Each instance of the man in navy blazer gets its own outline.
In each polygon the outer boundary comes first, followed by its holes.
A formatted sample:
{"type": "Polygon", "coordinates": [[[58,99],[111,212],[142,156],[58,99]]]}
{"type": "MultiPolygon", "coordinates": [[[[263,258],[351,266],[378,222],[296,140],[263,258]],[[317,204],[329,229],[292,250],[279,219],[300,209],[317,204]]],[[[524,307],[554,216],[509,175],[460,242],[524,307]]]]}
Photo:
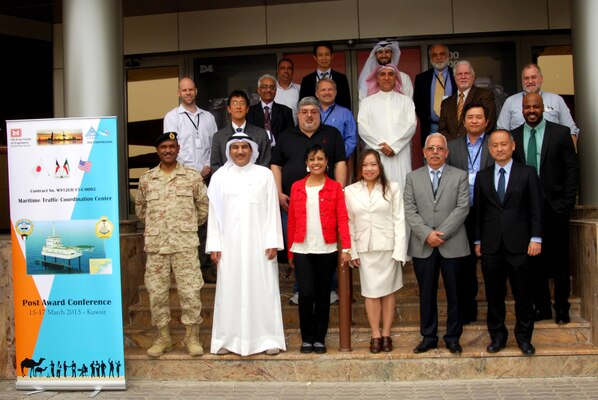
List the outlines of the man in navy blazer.
{"type": "Polygon", "coordinates": [[[317,66],[317,70],[303,77],[299,96],[299,100],[309,96],[315,97],[316,84],[318,80],[324,77],[333,79],[337,86],[337,90],[336,103],[351,110],[351,98],[349,85],[346,75],[331,69],[333,57],[333,47],[331,43],[326,41],[315,43],[312,52],[317,66]]]}
{"type": "Polygon", "coordinates": [[[458,89],[453,74],[453,69],[448,66],[449,58],[449,50],[447,46],[442,44],[434,44],[428,49],[429,61],[433,68],[431,68],[417,75],[415,79],[414,94],[414,101],[417,115],[420,122],[420,137],[423,148],[427,136],[431,133],[438,132],[438,125],[440,117],[440,105],[443,100],[451,96],[458,89]],[[439,93],[436,93],[436,88],[440,89],[439,93]]]}
{"type": "MultiPolygon", "coordinates": [[[[464,124],[468,134],[448,142],[449,154],[446,163],[468,172],[468,177],[470,193],[470,206],[473,207],[475,177],[478,172],[494,164],[494,160],[490,156],[487,144],[488,136],[485,132],[489,123],[488,116],[489,111],[482,103],[474,102],[464,108],[464,124]]],[[[460,284],[460,305],[463,311],[463,323],[467,324],[477,321],[477,304],[476,297],[478,293],[477,266],[478,258],[475,254],[474,243],[475,239],[475,214],[471,209],[465,223],[471,253],[464,261],[461,269],[460,284]]]]}
{"type": "Polygon", "coordinates": [[[544,250],[541,256],[532,261],[533,280],[532,285],[532,299],[535,309],[535,320],[552,319],[548,277],[554,278],[554,296],[555,322],[562,325],[570,322],[569,310],[570,306],[568,299],[571,290],[568,260],[569,250],[569,217],[576,201],[578,174],[578,163],[574,145],[569,127],[550,122],[543,118],[544,104],[540,94],[530,93],[523,97],[522,105],[525,124],[512,131],[517,147],[513,159],[535,167],[539,175],[544,199],[544,234],[543,238],[544,250]],[[530,155],[530,141],[533,132],[535,145],[534,157],[530,155]]]}
{"type": "Polygon", "coordinates": [[[277,89],[276,80],[273,76],[266,74],[258,79],[257,91],[260,98],[260,102],[250,107],[246,118],[249,123],[258,127],[265,129],[271,142],[273,147],[280,134],[287,129],[294,126],[294,122],[291,108],[281,104],[274,102],[277,89]],[[269,121],[266,121],[266,115],[269,115],[269,121]]]}
{"type": "Polygon", "coordinates": [[[495,164],[479,172],[475,180],[474,197],[474,209],[476,213],[476,254],[482,258],[482,270],[484,275],[486,296],[488,305],[487,324],[491,340],[487,348],[488,353],[495,353],[503,349],[506,345],[508,333],[505,323],[506,308],[505,303],[507,278],[509,280],[515,301],[516,322],[514,334],[519,348],[524,355],[531,355],[535,353],[535,349],[531,342],[534,325],[533,311],[529,289],[530,283],[529,258],[540,254],[542,247],[542,205],[540,184],[535,169],[512,160],[512,156],[515,149],[515,143],[509,131],[499,130],[492,133],[488,140],[490,154],[495,159],[495,164]]]}

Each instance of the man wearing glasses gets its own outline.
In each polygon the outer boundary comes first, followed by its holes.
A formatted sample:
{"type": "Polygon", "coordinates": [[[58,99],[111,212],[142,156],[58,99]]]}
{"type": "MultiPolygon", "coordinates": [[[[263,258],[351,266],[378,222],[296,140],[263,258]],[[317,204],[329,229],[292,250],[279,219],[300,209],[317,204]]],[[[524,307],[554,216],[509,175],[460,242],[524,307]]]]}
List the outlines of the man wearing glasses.
{"type": "Polygon", "coordinates": [[[259,127],[265,129],[272,146],[274,146],[280,134],[287,129],[294,126],[292,110],[287,106],[274,102],[277,90],[276,81],[273,76],[266,74],[258,79],[258,83],[257,90],[260,97],[260,102],[250,107],[247,116],[247,121],[251,124],[259,127]]]}
{"type": "Polygon", "coordinates": [[[255,164],[269,167],[271,156],[271,143],[265,130],[249,123],[246,119],[249,109],[249,100],[245,91],[241,90],[234,90],[228,95],[227,105],[227,109],[230,116],[231,124],[221,129],[214,134],[210,161],[212,173],[225,164],[227,160],[226,153],[226,145],[230,137],[237,132],[245,132],[252,140],[258,144],[259,155],[255,164]]]}

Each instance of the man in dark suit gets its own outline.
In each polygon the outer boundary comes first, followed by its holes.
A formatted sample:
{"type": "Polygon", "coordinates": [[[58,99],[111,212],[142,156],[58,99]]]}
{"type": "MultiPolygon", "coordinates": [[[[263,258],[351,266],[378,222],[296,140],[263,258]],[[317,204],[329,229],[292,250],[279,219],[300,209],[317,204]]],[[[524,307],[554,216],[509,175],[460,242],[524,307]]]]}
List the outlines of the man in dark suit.
{"type": "Polygon", "coordinates": [[[228,139],[236,132],[243,132],[250,136],[252,140],[258,144],[258,148],[259,154],[255,164],[269,167],[271,158],[271,147],[269,138],[265,130],[256,126],[249,124],[246,119],[249,108],[249,100],[245,91],[241,90],[234,90],[228,95],[227,107],[231,120],[230,125],[226,126],[215,133],[213,138],[210,163],[212,173],[225,164],[227,160],[226,151],[228,139]]]}
{"type": "Polygon", "coordinates": [[[497,119],[496,114],[495,95],[491,90],[477,87],[473,85],[475,80],[475,72],[470,62],[463,60],[454,64],[454,76],[458,90],[450,97],[442,101],[438,131],[444,135],[450,140],[465,135],[466,131],[464,124],[464,116],[463,111],[464,107],[473,102],[483,103],[489,111],[487,132],[492,132],[495,128],[497,119]]]}
{"type": "Polygon", "coordinates": [[[423,338],[420,344],[414,349],[414,353],[422,353],[437,347],[438,339],[437,333],[438,323],[437,296],[439,274],[442,273],[447,301],[447,329],[443,339],[447,348],[452,353],[461,353],[462,349],[459,340],[463,330],[462,318],[458,301],[459,282],[458,281],[461,259],[470,253],[464,222],[469,211],[469,186],[466,172],[445,164],[445,160],[449,152],[446,139],[442,134],[437,133],[428,136],[423,152],[427,165],[407,174],[404,195],[405,218],[411,229],[407,253],[412,256],[414,268],[420,291],[420,332],[423,338]]]}
{"type": "MultiPolygon", "coordinates": [[[[470,207],[473,206],[474,195],[473,191],[476,174],[481,170],[493,165],[494,161],[489,154],[487,143],[488,136],[485,132],[488,124],[488,111],[483,104],[474,102],[464,108],[464,125],[468,134],[448,142],[449,154],[446,162],[450,165],[468,172],[470,195],[470,207]]],[[[464,261],[461,269],[459,298],[463,313],[463,323],[467,324],[477,321],[477,304],[476,297],[478,292],[477,269],[477,258],[474,247],[475,235],[475,213],[470,209],[465,224],[471,253],[464,261]]]]}
{"type": "Polygon", "coordinates": [[[259,78],[257,89],[261,101],[250,107],[247,116],[247,121],[251,124],[261,128],[265,129],[271,142],[273,147],[280,134],[287,129],[294,126],[293,116],[291,108],[281,104],[274,102],[277,89],[276,80],[273,76],[266,74],[259,78]]]}
{"type": "Polygon", "coordinates": [[[505,300],[507,291],[506,282],[508,277],[515,302],[516,323],[514,334],[521,352],[525,355],[535,354],[535,349],[531,342],[534,324],[533,311],[529,289],[530,282],[529,257],[537,256],[542,251],[542,205],[540,184],[535,169],[512,160],[512,155],[515,150],[515,143],[509,131],[499,130],[492,133],[488,140],[490,155],[495,159],[495,165],[480,171],[476,176],[474,195],[474,209],[476,213],[476,241],[475,250],[478,257],[482,257],[482,266],[485,282],[486,299],[488,304],[487,325],[492,340],[486,351],[496,353],[506,346],[508,332],[505,323],[505,300]]]}
{"type": "Polygon", "coordinates": [[[512,131],[517,147],[513,159],[532,166],[538,171],[544,198],[544,215],[543,220],[544,230],[542,255],[532,261],[533,280],[532,285],[532,301],[535,306],[535,321],[552,318],[550,295],[548,280],[549,276],[554,277],[554,307],[556,315],[555,322],[561,325],[570,322],[569,310],[570,306],[568,299],[571,292],[568,260],[569,250],[569,217],[576,201],[578,170],[577,158],[569,127],[546,121],[543,117],[544,104],[540,94],[531,93],[524,96],[522,101],[525,124],[512,131]]]}
{"type": "Polygon", "coordinates": [[[351,102],[350,89],[346,75],[331,69],[333,57],[333,47],[331,43],[326,41],[315,43],[312,52],[317,66],[317,70],[303,77],[299,97],[300,100],[308,96],[315,96],[315,86],[318,80],[324,77],[330,78],[336,82],[337,90],[336,103],[346,108],[351,109],[351,102]]]}
{"type": "Polygon", "coordinates": [[[428,49],[429,61],[433,68],[431,68],[417,75],[415,79],[414,96],[414,101],[417,115],[420,122],[420,135],[423,148],[427,136],[431,133],[438,132],[438,127],[441,111],[441,102],[445,99],[449,97],[457,90],[457,86],[453,76],[453,69],[448,66],[449,58],[449,51],[448,47],[442,44],[434,44],[428,49]]]}

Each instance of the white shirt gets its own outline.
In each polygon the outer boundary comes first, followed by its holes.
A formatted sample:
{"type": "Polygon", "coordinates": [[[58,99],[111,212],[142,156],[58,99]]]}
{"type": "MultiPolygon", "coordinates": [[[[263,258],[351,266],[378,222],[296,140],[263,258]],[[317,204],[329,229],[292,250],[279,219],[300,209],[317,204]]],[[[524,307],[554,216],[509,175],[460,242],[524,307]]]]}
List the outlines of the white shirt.
{"type": "Polygon", "coordinates": [[[274,100],[277,103],[285,105],[292,109],[295,126],[297,123],[297,117],[299,97],[300,89],[300,85],[293,82],[286,88],[281,87],[277,81],[277,91],[274,100]]]}

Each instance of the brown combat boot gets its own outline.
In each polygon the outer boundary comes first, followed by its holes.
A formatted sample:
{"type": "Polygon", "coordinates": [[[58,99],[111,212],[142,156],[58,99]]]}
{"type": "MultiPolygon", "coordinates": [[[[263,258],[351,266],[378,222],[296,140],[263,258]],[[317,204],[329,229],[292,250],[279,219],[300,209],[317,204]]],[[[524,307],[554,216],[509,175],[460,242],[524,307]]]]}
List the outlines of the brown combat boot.
{"type": "Polygon", "coordinates": [[[147,355],[150,357],[159,357],[166,352],[170,352],[172,349],[172,340],[170,336],[169,327],[165,326],[166,327],[159,328],[157,336],[152,345],[147,351],[147,355]]]}
{"type": "Polygon", "coordinates": [[[203,355],[204,351],[203,352],[203,347],[199,339],[199,325],[186,325],[186,334],[183,342],[190,356],[198,356],[203,355]]]}

